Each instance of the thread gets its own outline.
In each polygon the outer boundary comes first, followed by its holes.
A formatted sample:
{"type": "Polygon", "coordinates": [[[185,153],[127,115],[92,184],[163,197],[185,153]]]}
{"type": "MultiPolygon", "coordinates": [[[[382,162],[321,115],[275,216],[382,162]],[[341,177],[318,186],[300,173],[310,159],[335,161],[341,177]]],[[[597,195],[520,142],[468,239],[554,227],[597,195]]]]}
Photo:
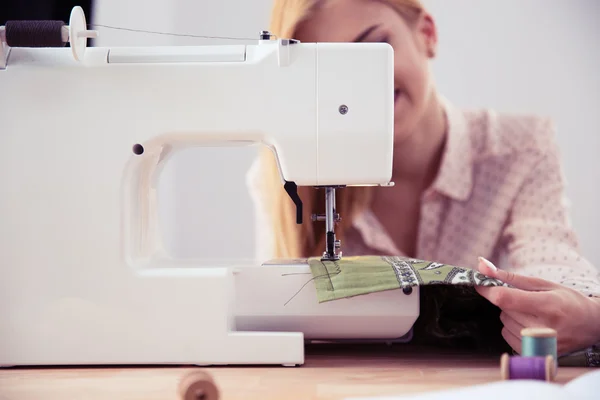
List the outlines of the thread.
{"type": "Polygon", "coordinates": [[[555,330],[548,328],[526,328],[521,330],[521,355],[525,357],[533,357],[538,356],[543,357],[550,355],[557,361],[557,334],[555,330]]]}
{"type": "Polygon", "coordinates": [[[64,47],[66,43],[63,41],[62,30],[65,24],[63,21],[41,20],[39,21],[7,21],[5,27],[6,42],[8,46],[13,47],[64,47]]]}
{"type": "Polygon", "coordinates": [[[179,385],[179,395],[182,400],[219,400],[219,391],[214,381],[210,375],[201,371],[195,371],[183,377],[179,385]]]}
{"type": "MultiPolygon", "coordinates": [[[[65,25],[64,21],[43,20],[37,21],[7,21],[5,27],[6,41],[8,46],[13,47],[63,47],[67,44],[62,35],[62,30],[65,25]]],[[[235,40],[248,41],[254,41],[258,38],[200,35],[136,29],[100,24],[87,24],[88,27],[99,27],[109,29],[169,36],[209,39],[235,40]]],[[[273,38],[277,38],[274,34],[269,34],[273,38]]]]}
{"type": "MultiPolygon", "coordinates": [[[[196,38],[213,39],[236,40],[245,40],[254,41],[258,39],[256,38],[232,37],[222,36],[211,36],[190,34],[186,34],[166,32],[155,31],[138,29],[128,28],[107,25],[97,24],[88,24],[88,27],[100,27],[108,29],[119,30],[140,33],[147,33],[151,34],[171,36],[196,38]]],[[[271,34],[274,38],[276,36],[271,34]]]]}
{"type": "Polygon", "coordinates": [[[544,357],[540,356],[532,357],[513,356],[511,357],[505,353],[501,359],[501,371],[502,379],[507,380],[540,380],[549,381],[553,380],[556,374],[555,359],[550,355],[544,357]]]}
{"type": "MultiPolygon", "coordinates": [[[[308,284],[315,280],[327,277],[336,276],[339,272],[337,272],[333,274],[324,274],[316,276],[312,278],[303,284],[293,296],[284,303],[284,307],[285,306],[295,298],[308,284]]],[[[293,275],[297,275],[295,274],[284,274],[281,276],[293,275]]]]}

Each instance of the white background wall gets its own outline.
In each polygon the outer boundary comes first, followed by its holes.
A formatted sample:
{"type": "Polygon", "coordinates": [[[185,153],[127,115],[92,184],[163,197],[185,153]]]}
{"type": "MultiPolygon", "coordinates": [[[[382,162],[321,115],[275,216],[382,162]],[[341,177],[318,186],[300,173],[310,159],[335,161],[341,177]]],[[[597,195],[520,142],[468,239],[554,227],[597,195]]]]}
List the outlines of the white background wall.
{"type": "MultiPolygon", "coordinates": [[[[580,235],[584,254],[600,268],[600,169],[596,162],[600,151],[600,26],[596,25],[600,9],[600,1],[593,0],[425,0],[437,21],[440,37],[440,53],[433,67],[439,90],[457,105],[471,108],[492,107],[500,111],[543,114],[553,117],[558,128],[558,140],[562,149],[569,194],[572,201],[572,221],[580,235]]],[[[250,260],[254,255],[254,220],[252,206],[245,184],[245,174],[256,153],[256,148],[195,148],[181,153],[170,162],[161,181],[160,201],[167,245],[176,256],[209,259],[250,260]]],[[[271,0],[222,0],[216,1],[168,0],[97,0],[95,23],[139,29],[211,36],[256,37],[257,32],[268,27],[271,0]]],[[[95,45],[165,45],[241,43],[237,41],[174,37],[101,29],[101,35],[95,45]]]]}

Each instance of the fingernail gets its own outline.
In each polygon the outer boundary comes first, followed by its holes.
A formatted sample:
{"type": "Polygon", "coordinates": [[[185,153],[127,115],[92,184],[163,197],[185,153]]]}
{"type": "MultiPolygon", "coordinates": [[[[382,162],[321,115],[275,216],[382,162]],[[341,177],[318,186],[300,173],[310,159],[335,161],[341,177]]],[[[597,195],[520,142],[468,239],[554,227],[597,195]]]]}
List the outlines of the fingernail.
{"type": "Polygon", "coordinates": [[[495,272],[497,271],[497,268],[493,263],[486,259],[482,257],[478,257],[479,261],[482,262],[491,269],[495,272]]]}

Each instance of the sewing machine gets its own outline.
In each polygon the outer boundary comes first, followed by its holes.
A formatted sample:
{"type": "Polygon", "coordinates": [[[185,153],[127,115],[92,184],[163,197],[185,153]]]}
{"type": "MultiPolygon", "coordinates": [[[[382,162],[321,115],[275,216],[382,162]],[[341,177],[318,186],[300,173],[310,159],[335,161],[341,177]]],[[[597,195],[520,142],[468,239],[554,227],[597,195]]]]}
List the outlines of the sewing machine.
{"type": "Polygon", "coordinates": [[[254,45],[155,47],[87,47],[87,39],[99,33],[88,29],[82,9],[75,7],[68,25],[59,27],[62,42],[71,46],[10,45],[18,39],[19,26],[0,28],[0,184],[3,190],[0,199],[0,365],[118,364],[303,364],[305,340],[405,340],[419,313],[419,293],[416,287],[410,295],[396,290],[318,304],[314,285],[306,285],[311,276],[305,259],[260,264],[200,266],[198,262],[175,259],[164,250],[158,222],[156,189],[161,171],[171,155],[188,146],[268,145],[277,157],[283,185],[301,211],[297,186],[327,187],[325,220],[328,237],[323,259],[340,259],[342,246],[335,237],[335,188],[356,185],[390,185],[392,166],[394,89],[392,48],[381,43],[302,43],[261,33],[254,45]],[[293,301],[286,302],[305,285],[293,301]]]}

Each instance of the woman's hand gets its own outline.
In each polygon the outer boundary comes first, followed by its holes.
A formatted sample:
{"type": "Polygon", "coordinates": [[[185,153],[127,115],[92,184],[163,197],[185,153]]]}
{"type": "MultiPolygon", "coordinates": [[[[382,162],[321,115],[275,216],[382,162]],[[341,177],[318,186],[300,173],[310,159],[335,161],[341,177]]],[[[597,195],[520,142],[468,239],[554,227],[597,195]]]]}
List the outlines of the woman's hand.
{"type": "Polygon", "coordinates": [[[477,292],[502,310],[500,317],[504,325],[502,332],[504,339],[517,353],[521,354],[521,329],[531,327],[548,327],[557,331],[557,354],[562,355],[584,349],[600,342],[600,300],[588,297],[577,291],[556,283],[533,277],[529,277],[498,269],[488,260],[479,258],[478,270],[484,275],[499,279],[513,287],[492,287],[476,286],[477,292]]]}

